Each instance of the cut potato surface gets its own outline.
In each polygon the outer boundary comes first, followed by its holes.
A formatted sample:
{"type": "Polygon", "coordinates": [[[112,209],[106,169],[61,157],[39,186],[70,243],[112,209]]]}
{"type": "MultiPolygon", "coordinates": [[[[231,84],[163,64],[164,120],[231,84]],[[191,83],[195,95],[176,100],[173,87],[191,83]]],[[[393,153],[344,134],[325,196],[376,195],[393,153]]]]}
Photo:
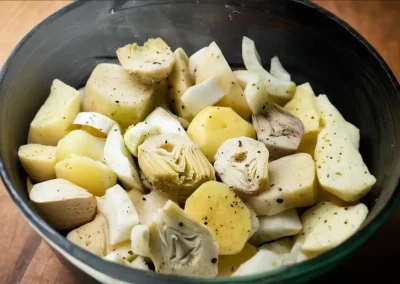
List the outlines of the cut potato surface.
{"type": "Polygon", "coordinates": [[[145,42],[143,46],[140,46],[136,43],[127,45],[118,49],[116,53],[121,64],[126,70],[140,78],[140,80],[146,84],[152,84],[166,79],[171,72],[174,65],[174,57],[170,48],[161,38],[151,38],[145,42]]]}
{"type": "Polygon", "coordinates": [[[328,202],[322,202],[309,209],[302,215],[301,219],[303,226],[303,230],[299,234],[295,242],[301,242],[301,251],[306,255],[310,257],[316,256],[339,245],[355,233],[365,219],[368,213],[368,209],[364,204],[360,204],[350,207],[340,207],[328,202]]]}
{"type": "Polygon", "coordinates": [[[147,122],[141,122],[133,126],[128,128],[124,135],[124,141],[126,146],[133,156],[137,157],[138,155],[138,149],[141,144],[149,137],[151,136],[160,134],[161,130],[159,126],[146,123],[147,122]]]}
{"type": "Polygon", "coordinates": [[[265,249],[261,249],[251,258],[244,263],[240,265],[240,266],[231,276],[244,276],[253,274],[262,273],[271,270],[276,269],[282,266],[283,260],[279,255],[265,249]]]}
{"type": "Polygon", "coordinates": [[[106,163],[110,168],[118,177],[118,178],[122,183],[125,189],[129,190],[131,189],[135,189],[140,191],[144,191],[139,174],[137,168],[136,164],[127,148],[126,148],[120,127],[116,123],[111,130],[107,138],[104,149],[104,156],[106,163]]]}
{"type": "Polygon", "coordinates": [[[207,48],[208,47],[204,47],[202,48],[190,56],[189,61],[189,73],[193,81],[195,81],[196,77],[195,74],[197,70],[197,67],[201,61],[202,61],[205,54],[206,54],[207,48]]]}
{"type": "Polygon", "coordinates": [[[249,198],[248,202],[259,216],[271,216],[292,208],[303,207],[313,205],[316,200],[317,190],[315,168],[314,161],[310,155],[303,153],[299,153],[281,158],[268,164],[269,169],[270,189],[256,196],[249,198]]]}
{"type": "Polygon", "coordinates": [[[243,60],[247,70],[257,73],[259,75],[272,99],[277,99],[290,100],[293,96],[296,90],[296,86],[293,82],[285,80],[281,80],[273,76],[267,71],[263,67],[260,62],[259,58],[257,56],[257,52],[254,41],[247,37],[243,37],[242,46],[242,52],[243,60]]]}
{"type": "Polygon", "coordinates": [[[256,133],[251,124],[243,119],[229,107],[220,107],[212,106],[204,109],[199,113],[196,116],[191,123],[187,131],[190,138],[199,145],[201,150],[210,162],[214,162],[214,156],[219,148],[227,139],[244,136],[256,139],[256,133]]]}
{"type": "Polygon", "coordinates": [[[282,238],[273,242],[268,243],[263,245],[260,249],[265,249],[273,252],[277,254],[282,254],[291,253],[291,252],[293,245],[293,241],[291,238],[287,237],[283,238],[282,238]]]}
{"type": "Polygon", "coordinates": [[[322,188],[348,202],[356,201],[367,194],[376,181],[375,177],[371,175],[360,154],[348,135],[346,126],[346,122],[339,112],[330,102],[326,96],[320,95],[317,99],[317,103],[326,126],[319,134],[314,156],[316,162],[318,179],[322,188]]]}
{"type": "Polygon", "coordinates": [[[37,182],[40,182],[56,178],[54,167],[56,163],[56,147],[52,146],[47,146],[36,144],[28,144],[20,147],[18,151],[18,156],[21,163],[30,178],[37,182]]]}
{"type": "Polygon", "coordinates": [[[169,113],[169,112],[162,108],[158,107],[151,114],[147,116],[144,122],[151,125],[158,126],[160,130],[160,134],[167,134],[171,133],[183,136],[187,136],[187,135],[184,129],[178,119],[169,113]]]}
{"type": "Polygon", "coordinates": [[[255,234],[250,238],[249,242],[254,245],[257,246],[270,241],[279,239],[283,237],[295,235],[302,229],[302,225],[295,209],[290,209],[275,215],[271,216],[262,216],[258,217],[260,225],[259,228],[255,234]]]}
{"type": "Polygon", "coordinates": [[[92,194],[96,196],[103,196],[106,190],[116,184],[118,178],[110,168],[102,163],[83,156],[72,156],[59,162],[55,165],[55,170],[57,178],[65,179],[85,189],[92,194]]]}
{"type": "Polygon", "coordinates": [[[80,107],[80,95],[78,91],[57,79],[55,79],[52,84],[50,94],[40,109],[31,123],[28,136],[28,143],[31,143],[56,146],[59,140],[67,134],[72,123],[79,111],[80,107]]]}
{"type": "Polygon", "coordinates": [[[74,130],[69,133],[58,142],[57,147],[57,161],[61,161],[74,155],[87,157],[96,161],[104,162],[104,148],[106,139],[94,136],[83,130],[74,130]]]}
{"type": "Polygon", "coordinates": [[[163,208],[169,199],[169,197],[165,194],[156,190],[152,190],[150,193],[145,195],[140,192],[136,190],[132,190],[128,192],[128,194],[132,201],[139,216],[140,224],[150,224],[157,212],[157,210],[163,208]]]}
{"type": "Polygon", "coordinates": [[[247,203],[245,203],[245,204],[249,210],[250,214],[251,224],[251,231],[249,237],[249,239],[257,232],[260,226],[259,218],[257,216],[255,212],[251,206],[247,203]]]}
{"type": "Polygon", "coordinates": [[[237,270],[241,264],[245,262],[251,258],[257,253],[257,249],[255,247],[248,243],[246,243],[241,252],[238,253],[233,255],[223,255],[219,256],[218,263],[218,276],[229,276],[237,270]]]}
{"type": "Polygon", "coordinates": [[[211,77],[198,84],[187,89],[181,98],[183,103],[190,113],[194,116],[198,114],[202,110],[208,106],[212,106],[222,99],[224,95],[224,91],[221,87],[217,81],[215,77],[211,77]]]}
{"type": "Polygon", "coordinates": [[[255,73],[250,71],[244,70],[238,70],[233,72],[234,73],[240,85],[244,89],[244,93],[247,102],[253,114],[256,114],[266,109],[270,104],[270,100],[266,89],[262,81],[259,76],[255,73]]]}
{"type": "Polygon", "coordinates": [[[66,237],[67,239],[80,247],[98,256],[102,257],[107,254],[107,234],[108,227],[107,222],[103,215],[97,214],[95,218],[90,222],[79,227],[69,232],[66,237]]]}
{"type": "Polygon", "coordinates": [[[250,119],[251,111],[244,96],[244,93],[230,67],[217,44],[213,41],[207,49],[202,59],[197,66],[196,75],[196,85],[214,76],[224,91],[224,96],[218,103],[219,106],[230,107],[243,118],[247,120],[250,119]]]}
{"type": "Polygon", "coordinates": [[[353,144],[354,148],[359,149],[360,137],[360,132],[358,128],[349,122],[346,121],[346,126],[345,124],[346,131],[352,144],[353,144]]]}
{"type": "Polygon", "coordinates": [[[115,64],[102,63],[96,66],[89,79],[85,88],[85,94],[83,104],[83,111],[88,112],[98,112],[116,121],[124,129],[143,120],[151,111],[153,106],[153,100],[152,95],[154,91],[152,87],[140,83],[133,75],[129,75],[123,67],[115,64]]]}
{"type": "Polygon", "coordinates": [[[293,98],[285,105],[284,109],[291,114],[299,118],[302,122],[304,126],[304,132],[302,140],[299,147],[297,151],[307,153],[313,156],[314,154],[318,134],[322,128],[320,124],[320,118],[319,111],[315,102],[316,98],[314,93],[309,83],[304,83],[296,88],[296,91],[293,98]]]}
{"type": "Polygon", "coordinates": [[[194,218],[208,227],[212,233],[219,246],[219,255],[230,255],[239,253],[243,248],[248,239],[251,232],[251,224],[250,211],[240,198],[225,184],[213,181],[211,181],[201,185],[187,200],[185,204],[185,211],[194,218]]]}
{"type": "Polygon", "coordinates": [[[187,107],[187,105],[182,101],[182,97],[187,90],[189,88],[194,85],[194,81],[189,74],[188,61],[189,60],[185,52],[179,47],[174,53],[175,63],[174,67],[168,79],[168,94],[170,102],[172,109],[178,116],[190,121],[192,120],[194,116],[187,107]]]}
{"type": "Polygon", "coordinates": [[[99,134],[95,136],[97,136],[101,135],[102,137],[106,137],[110,131],[112,127],[116,122],[106,116],[96,112],[80,112],[76,117],[73,122],[73,125],[76,125],[85,126],[92,129],[93,132],[98,131],[99,134]]]}
{"type": "Polygon", "coordinates": [[[107,190],[104,196],[104,198],[99,201],[99,212],[104,215],[107,221],[109,229],[109,244],[114,245],[129,240],[131,231],[134,226],[139,224],[139,218],[135,208],[129,196],[121,186],[116,185],[107,190]]]}
{"type": "Polygon", "coordinates": [[[96,201],[95,197],[84,189],[71,183],[71,182],[61,179],[54,179],[51,180],[35,184],[30,192],[29,197],[33,205],[44,219],[54,228],[60,230],[68,230],[90,222],[96,216],[96,201]]]}
{"type": "Polygon", "coordinates": [[[33,183],[32,181],[28,176],[26,182],[28,194],[30,193],[32,189],[34,184],[33,183]]]}

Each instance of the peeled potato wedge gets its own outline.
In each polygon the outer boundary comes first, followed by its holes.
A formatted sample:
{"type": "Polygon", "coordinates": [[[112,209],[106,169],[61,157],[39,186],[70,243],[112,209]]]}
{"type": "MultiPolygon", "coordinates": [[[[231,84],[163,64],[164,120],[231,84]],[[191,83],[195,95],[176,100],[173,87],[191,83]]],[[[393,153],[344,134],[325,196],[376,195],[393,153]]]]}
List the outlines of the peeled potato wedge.
{"type": "Polygon", "coordinates": [[[85,189],[92,194],[96,196],[103,196],[106,190],[116,184],[117,177],[110,168],[102,163],[83,156],[73,156],[56,163],[55,169],[57,178],[61,178],[69,181],[85,189]]]}
{"type": "Polygon", "coordinates": [[[107,233],[108,227],[107,222],[103,215],[97,214],[95,218],[90,223],[85,224],[80,227],[73,230],[67,234],[66,238],[70,241],[84,249],[98,256],[102,257],[107,254],[107,233]]]}
{"type": "Polygon", "coordinates": [[[131,231],[134,226],[139,224],[139,218],[136,210],[129,196],[125,190],[119,185],[115,185],[107,190],[103,198],[99,200],[98,208],[100,213],[104,215],[107,221],[109,229],[109,244],[114,245],[129,240],[131,231]]]}
{"type": "Polygon", "coordinates": [[[186,91],[194,84],[193,80],[190,75],[188,65],[189,61],[188,57],[182,48],[179,48],[174,51],[175,64],[173,69],[171,73],[168,78],[168,94],[172,109],[177,115],[189,121],[193,120],[193,114],[188,110],[187,106],[183,103],[181,98],[186,91]]]}
{"type": "Polygon", "coordinates": [[[47,146],[36,144],[28,144],[20,147],[18,151],[18,156],[21,163],[23,167],[27,173],[29,177],[35,181],[40,182],[56,178],[54,167],[56,163],[56,147],[52,146],[47,146]]]}
{"type": "Polygon", "coordinates": [[[73,130],[60,140],[57,146],[57,161],[61,161],[74,155],[83,156],[90,158],[96,161],[104,162],[104,147],[106,139],[94,136],[83,130],[73,130]]]}
{"type": "Polygon", "coordinates": [[[354,143],[348,134],[346,127],[347,123],[337,109],[333,106],[325,95],[320,95],[317,99],[318,106],[326,126],[319,134],[314,156],[317,168],[317,174],[320,185],[325,190],[348,202],[356,201],[365,196],[376,182],[375,176],[371,175],[360,154],[354,143]]]}
{"type": "Polygon", "coordinates": [[[128,194],[132,201],[134,205],[139,216],[140,224],[150,224],[157,212],[157,210],[163,208],[169,199],[169,197],[163,193],[157,190],[153,190],[148,194],[144,194],[136,190],[132,190],[128,192],[128,194]]]}
{"type": "Polygon", "coordinates": [[[116,123],[111,130],[107,138],[104,149],[104,155],[106,163],[110,168],[118,177],[126,190],[135,189],[141,191],[145,190],[142,185],[136,164],[127,148],[126,149],[120,127],[116,123]]]}
{"type": "Polygon", "coordinates": [[[309,206],[315,204],[317,193],[317,181],[315,171],[315,165],[311,155],[304,153],[296,154],[284,157],[269,163],[268,167],[269,171],[270,189],[256,196],[249,198],[248,202],[259,216],[271,216],[292,208],[309,206]]]}
{"type": "Polygon", "coordinates": [[[249,242],[254,245],[258,246],[264,243],[275,240],[285,237],[295,235],[302,229],[302,225],[299,217],[297,213],[296,209],[290,209],[275,215],[271,216],[265,216],[259,217],[260,226],[256,233],[250,238],[249,242]]]}
{"type": "Polygon", "coordinates": [[[139,78],[143,82],[146,84],[152,84],[166,79],[171,72],[175,61],[170,48],[161,38],[150,38],[145,42],[143,46],[140,46],[136,43],[127,45],[118,49],[116,53],[121,64],[125,69],[139,78]]]}
{"type": "Polygon", "coordinates": [[[29,196],[32,203],[38,212],[54,229],[61,230],[69,230],[89,222],[96,216],[96,200],[94,196],[81,187],[77,186],[66,180],[62,179],[54,179],[51,180],[35,184],[30,192],[29,196]]]}
{"type": "Polygon", "coordinates": [[[340,207],[328,202],[322,202],[309,209],[302,215],[301,220],[303,225],[303,229],[298,235],[296,242],[301,244],[301,250],[307,257],[314,257],[341,244],[356,232],[368,214],[368,209],[365,205],[361,203],[357,205],[349,207],[340,207]]]}
{"type": "Polygon", "coordinates": [[[152,87],[142,84],[133,76],[128,74],[124,68],[115,64],[103,63],[96,66],[89,79],[85,88],[85,94],[83,104],[83,112],[97,112],[102,114],[117,122],[124,129],[143,120],[151,111],[153,106],[153,100],[152,95],[154,91],[152,87]]]}
{"type": "Polygon", "coordinates": [[[251,258],[257,253],[257,249],[255,247],[248,243],[246,243],[243,248],[239,253],[232,255],[223,255],[219,257],[218,262],[218,276],[229,276],[237,270],[241,264],[245,262],[251,258]]]}
{"type": "Polygon", "coordinates": [[[190,138],[199,145],[201,150],[210,162],[214,162],[214,157],[219,147],[228,139],[244,136],[256,139],[256,133],[252,125],[241,117],[230,108],[224,107],[211,106],[204,109],[199,113],[196,116],[192,121],[187,131],[190,138]]]}
{"type": "Polygon", "coordinates": [[[187,200],[185,204],[185,211],[194,218],[208,227],[212,233],[219,246],[219,255],[230,255],[239,253],[243,248],[251,232],[251,223],[250,212],[246,205],[241,200],[228,186],[222,183],[213,181],[209,181],[201,185],[187,200]]]}
{"type": "Polygon", "coordinates": [[[96,112],[80,112],[76,117],[73,122],[74,127],[75,126],[85,126],[86,129],[91,129],[91,132],[95,132],[97,134],[94,136],[105,137],[106,137],[110,131],[112,127],[116,122],[106,116],[96,112]]]}
{"type": "Polygon", "coordinates": [[[319,111],[315,102],[316,97],[309,83],[305,83],[297,87],[293,98],[284,106],[284,109],[291,114],[297,117],[302,121],[304,128],[304,133],[300,144],[297,152],[302,152],[310,154],[312,157],[314,153],[317,140],[317,137],[322,128],[321,126],[320,119],[319,111]]]}
{"type": "Polygon", "coordinates": [[[196,74],[196,85],[212,77],[215,77],[218,83],[224,91],[224,96],[218,103],[219,106],[230,107],[245,120],[249,120],[251,116],[251,111],[244,96],[243,91],[224,56],[223,56],[222,52],[216,43],[212,42],[208,47],[202,59],[197,66],[196,74]]]}
{"type": "Polygon", "coordinates": [[[79,111],[80,107],[80,95],[78,91],[57,79],[55,79],[52,84],[50,95],[37,113],[30,126],[28,137],[28,143],[56,146],[59,140],[67,134],[72,123],[79,111]]]}

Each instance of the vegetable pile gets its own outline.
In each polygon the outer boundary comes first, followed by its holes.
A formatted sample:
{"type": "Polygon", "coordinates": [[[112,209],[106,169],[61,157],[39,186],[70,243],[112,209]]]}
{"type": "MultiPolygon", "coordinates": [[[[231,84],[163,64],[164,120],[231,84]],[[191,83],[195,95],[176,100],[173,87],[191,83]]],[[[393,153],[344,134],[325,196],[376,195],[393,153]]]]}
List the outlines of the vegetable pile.
{"type": "Polygon", "coordinates": [[[367,216],[368,208],[358,200],[366,195],[377,180],[369,172],[358,150],[360,137],[358,128],[346,121],[325,95],[315,96],[310,83],[296,85],[277,57],[272,58],[270,72],[264,69],[253,41],[244,36],[242,48],[245,70],[233,71],[215,41],[188,57],[181,47],[173,52],[161,38],[149,39],[142,47],[135,43],[119,48],[116,52],[121,65],[103,63],[96,66],[83,90],[79,91],[57,79],[53,81],[49,96],[30,124],[28,144],[20,147],[18,156],[29,177],[27,183],[30,199],[37,211],[53,228],[67,232],[67,240],[106,260],[142,270],[154,269],[158,273],[209,277],[222,276],[240,276],[264,272],[313,258],[339,245],[355,233],[367,216]]]}

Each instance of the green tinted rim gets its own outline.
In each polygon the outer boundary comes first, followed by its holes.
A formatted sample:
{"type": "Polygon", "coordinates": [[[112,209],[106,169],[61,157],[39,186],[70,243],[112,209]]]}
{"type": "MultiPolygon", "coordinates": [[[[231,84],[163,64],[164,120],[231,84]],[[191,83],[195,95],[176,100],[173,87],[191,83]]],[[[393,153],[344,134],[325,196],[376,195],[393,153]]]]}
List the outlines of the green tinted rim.
{"type": "MultiPolygon", "coordinates": [[[[314,277],[321,273],[326,269],[333,266],[356,249],[369,238],[381,227],[396,208],[400,200],[400,188],[398,184],[400,169],[400,158],[396,158],[388,190],[394,190],[393,194],[385,207],[381,210],[370,224],[361,229],[352,237],[336,248],[316,258],[295,265],[282,268],[268,272],[250,276],[233,278],[221,277],[209,279],[157,274],[152,272],[137,270],[105,261],[73,244],[45,223],[38,214],[31,209],[14,188],[13,183],[5,169],[2,157],[0,155],[0,174],[8,192],[18,208],[31,225],[58,247],[86,265],[111,277],[123,281],[139,281],[144,278],[147,283],[174,283],[178,282],[189,283],[263,283],[289,280],[298,281],[314,277]]],[[[359,34],[347,24],[329,12],[315,4],[298,0],[290,0],[317,11],[336,23],[352,35],[374,55],[393,83],[396,93],[400,95],[400,87],[395,77],[385,62],[372,46],[359,34]]],[[[9,65],[15,55],[29,38],[34,34],[39,27],[50,24],[62,15],[85,4],[85,1],[76,1],[56,12],[34,28],[19,42],[5,63],[0,74],[0,84],[2,84],[9,65]]],[[[393,150],[396,152],[397,144],[393,150]]]]}

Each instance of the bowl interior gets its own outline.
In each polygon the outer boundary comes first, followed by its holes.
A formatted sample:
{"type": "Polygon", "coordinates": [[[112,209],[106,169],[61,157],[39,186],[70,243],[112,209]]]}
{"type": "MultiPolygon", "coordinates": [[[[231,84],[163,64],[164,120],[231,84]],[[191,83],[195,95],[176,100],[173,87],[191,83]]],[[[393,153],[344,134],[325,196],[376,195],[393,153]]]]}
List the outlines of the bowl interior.
{"type": "MultiPolygon", "coordinates": [[[[310,82],[316,94],[326,94],[347,120],[361,129],[361,153],[370,170],[378,178],[373,190],[362,200],[372,209],[363,227],[371,223],[393,197],[399,176],[399,133],[400,111],[398,83],[382,59],[350,28],[315,5],[293,1],[196,1],[114,1],[99,1],[74,3],[51,17],[33,30],[20,44],[4,67],[0,77],[0,151],[3,163],[0,167],[5,182],[13,198],[24,214],[29,214],[35,224],[44,232],[51,233],[55,241],[67,248],[68,244],[40,220],[28,201],[25,182],[25,175],[18,161],[17,154],[18,147],[26,142],[30,122],[48,95],[52,80],[57,78],[77,88],[83,87],[95,65],[104,62],[116,62],[115,49],[131,42],[143,42],[151,37],[161,37],[174,49],[182,46],[188,55],[215,40],[231,65],[236,68],[242,68],[241,42],[244,35],[254,39],[264,65],[269,70],[269,59],[277,54],[296,83],[310,82]]],[[[351,241],[343,256],[359,245],[356,240],[351,241]]],[[[332,261],[333,253],[328,253],[321,262],[326,264],[332,261]]],[[[91,255],[82,253],[91,262],[104,265],[103,261],[96,262],[91,255]]],[[[304,273],[306,262],[301,270],[292,270],[291,276],[304,273]]],[[[109,265],[118,272],[127,271],[116,266],[109,265]]],[[[122,279],[129,280],[128,276],[118,275],[122,279]]],[[[266,277],[261,282],[273,279],[266,277]]],[[[364,230],[367,235],[373,231],[364,230]]],[[[357,236],[361,239],[361,231],[357,236]]]]}

